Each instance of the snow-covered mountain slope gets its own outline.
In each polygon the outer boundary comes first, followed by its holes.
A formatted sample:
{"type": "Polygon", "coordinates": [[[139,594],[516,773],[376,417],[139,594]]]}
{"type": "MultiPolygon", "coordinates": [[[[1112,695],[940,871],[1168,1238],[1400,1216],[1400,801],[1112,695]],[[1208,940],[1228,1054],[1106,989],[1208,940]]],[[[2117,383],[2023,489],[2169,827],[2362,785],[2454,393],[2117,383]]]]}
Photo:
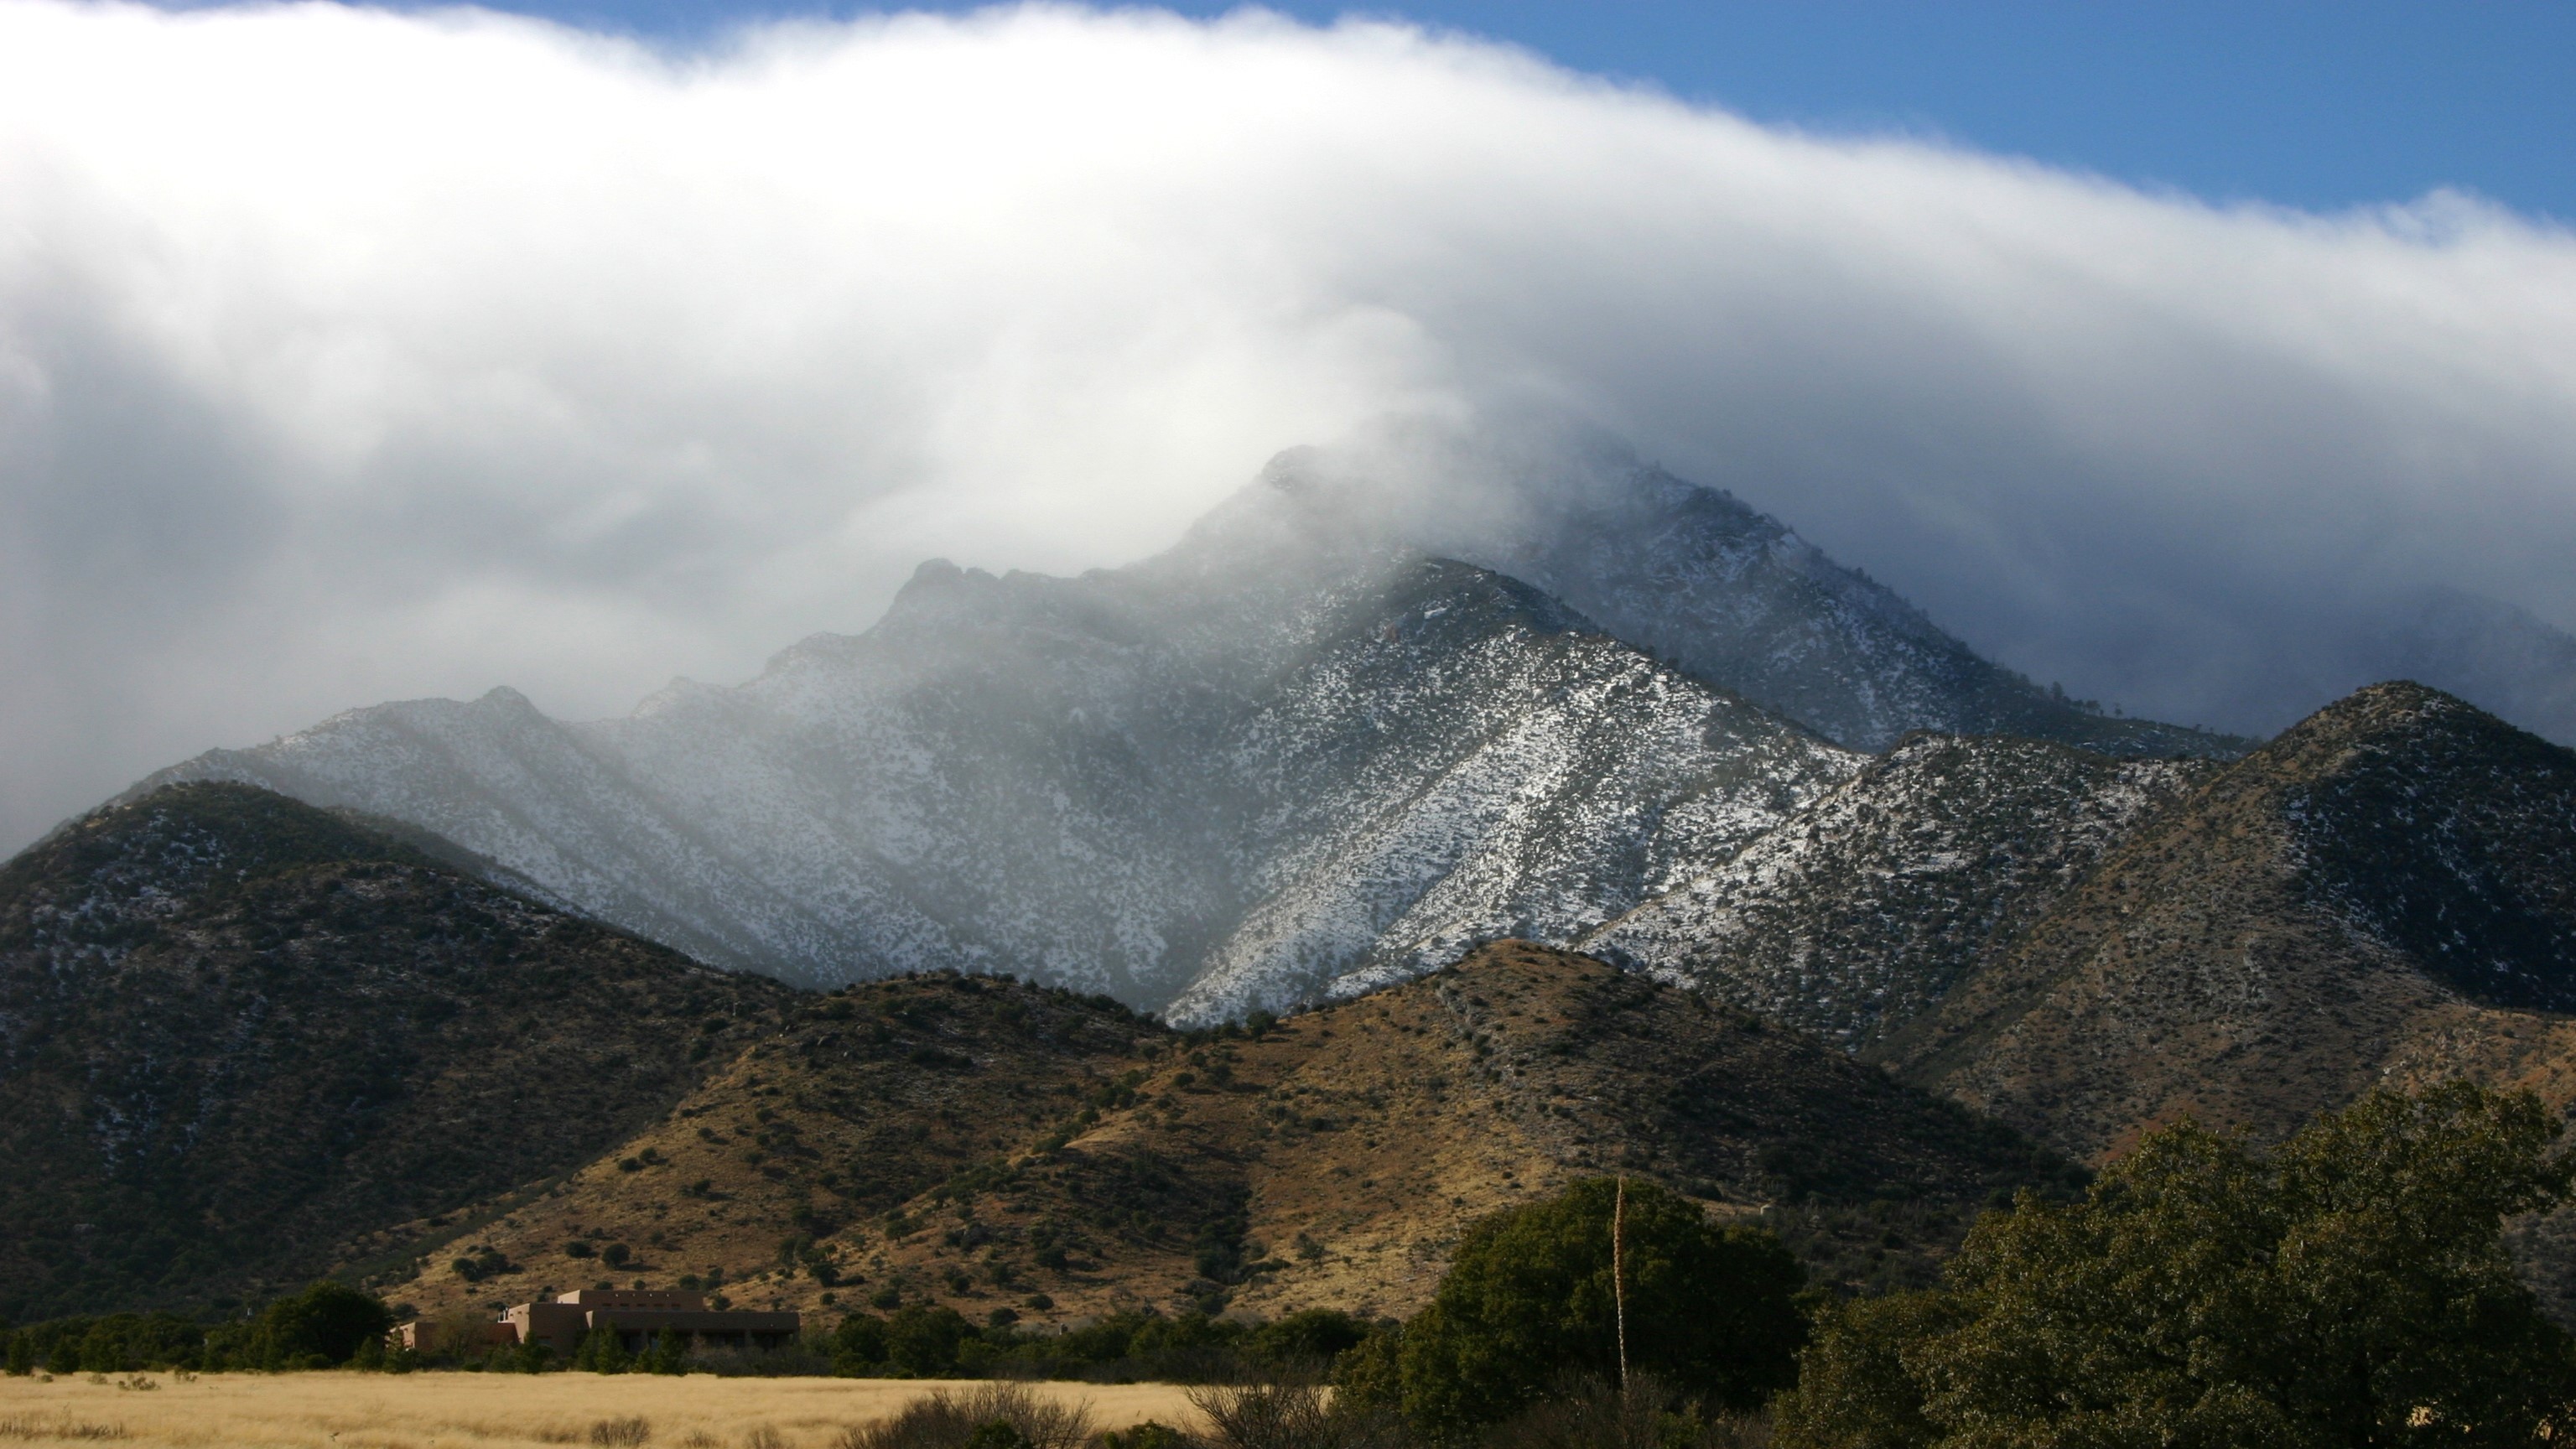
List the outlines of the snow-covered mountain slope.
{"type": "Polygon", "coordinates": [[[1849,747],[1882,752],[1911,731],[2021,735],[2123,756],[2239,756],[2255,742],[2087,709],[1979,656],[1886,586],[1836,562],[1778,521],[1724,492],[1685,482],[1602,437],[1465,438],[1417,420],[1397,420],[1329,449],[1294,449],[1272,463],[1268,478],[1361,517],[1433,554],[1475,562],[1539,587],[1627,641],[1849,747]]]}
{"type": "Polygon", "coordinates": [[[1677,882],[1692,864],[1727,855],[1860,767],[1862,760],[1611,638],[1536,590],[1473,566],[1423,557],[1275,487],[1221,508],[1167,555],[1066,580],[925,565],[875,629],[803,641],[739,689],[674,685],[624,720],[565,726],[505,690],[470,703],[415,701],[359,710],[256,749],[214,752],[152,779],[234,779],[418,824],[539,884],[558,901],[715,961],[815,984],[951,964],[1063,982],[1190,1018],[1308,997],[1349,972],[1403,973],[1479,937],[1522,933],[1560,940],[1677,882]]]}
{"type": "Polygon", "coordinates": [[[2201,761],[2121,761],[2032,740],[1918,735],[1721,866],[1579,938],[1579,948],[1710,994],[1857,1050],[1927,1011],[1981,957],[2046,912],[2112,845],[2220,768],[2201,761]]]}

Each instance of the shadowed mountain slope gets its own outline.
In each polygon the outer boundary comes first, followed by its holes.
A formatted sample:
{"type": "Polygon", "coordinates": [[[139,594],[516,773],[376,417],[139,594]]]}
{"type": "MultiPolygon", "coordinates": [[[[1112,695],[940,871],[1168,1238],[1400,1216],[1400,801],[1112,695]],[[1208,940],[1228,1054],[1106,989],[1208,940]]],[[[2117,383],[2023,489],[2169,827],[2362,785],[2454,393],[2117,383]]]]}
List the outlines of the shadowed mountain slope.
{"type": "MultiPolygon", "coordinates": [[[[1916,1281],[1997,1190],[2066,1181],[2066,1167],[2022,1138],[1806,1038],[1588,958],[1506,941],[1432,976],[1248,1033],[1174,1035],[1087,1003],[1016,983],[937,978],[860,985],[826,999],[606,1160],[483,1230],[495,1255],[533,1267],[513,1283],[565,1287],[586,1277],[718,1280],[737,1302],[816,1308],[888,1298],[945,1303],[982,1322],[998,1307],[1044,1323],[1118,1309],[1233,1306],[1268,1315],[1310,1305],[1405,1313],[1427,1298],[1464,1223],[1497,1207],[1547,1194],[1575,1175],[1619,1170],[1671,1184],[1736,1216],[1771,1220],[1834,1282],[1916,1281]],[[628,1243],[639,1255],[619,1274],[564,1253],[572,1241],[628,1243]]],[[[431,1307],[479,1301],[492,1291],[435,1262],[395,1292],[431,1307]]]]}
{"type": "Polygon", "coordinates": [[[2576,1099],[2576,1023],[2562,1013],[2576,1005],[2576,755],[2421,685],[2387,684],[2360,691],[2303,722],[2134,835],[1999,959],[1952,990],[1938,1011],[1891,1037],[1880,1052],[1913,1079],[1940,1086],[2079,1156],[2117,1151],[2144,1128],[2189,1113],[2275,1139],[2374,1083],[2466,1075],[2489,1083],[2531,1085],[2557,1104],[2576,1099]]]}
{"type": "Polygon", "coordinates": [[[772,982],[705,970],[661,948],[505,893],[436,859],[453,852],[238,785],[188,785],[72,822],[0,868],[0,1224],[0,1315],[20,1319],[107,1308],[219,1306],[301,1283],[343,1256],[350,1232],[428,1215],[579,1165],[665,1109],[713,1062],[728,1060],[790,994],[772,982]]]}

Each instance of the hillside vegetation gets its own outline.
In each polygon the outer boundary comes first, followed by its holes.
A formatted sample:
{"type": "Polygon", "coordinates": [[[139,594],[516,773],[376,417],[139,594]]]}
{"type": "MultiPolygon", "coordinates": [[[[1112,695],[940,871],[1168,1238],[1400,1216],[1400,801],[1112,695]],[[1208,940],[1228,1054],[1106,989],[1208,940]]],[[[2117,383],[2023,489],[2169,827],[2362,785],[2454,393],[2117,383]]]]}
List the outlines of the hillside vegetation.
{"type": "MultiPolygon", "coordinates": [[[[220,1306],[331,1268],[421,1312],[471,1313],[580,1286],[693,1286],[745,1307],[950,1309],[973,1323],[1045,1328],[1111,1315],[1420,1309],[1469,1221],[1604,1173],[1650,1181],[1781,1235],[1823,1284],[1854,1294],[1926,1285],[1978,1210],[2025,1186],[2058,1196],[2151,1129],[2187,1117],[2271,1143],[2374,1086],[2468,1080],[2576,1102],[2576,759],[2439,692],[2401,684],[2361,691],[2235,764],[2110,759],[2034,742],[1918,736],[1815,800],[1593,938],[1616,962],[1514,939],[1480,945],[1450,967],[1288,1016],[1182,1032],[1111,1000],[984,974],[914,973],[816,995],[706,969],[459,873],[454,849],[237,786],[187,786],[91,816],[0,871],[3,1147],[35,1168],[1,1185],[0,1312],[220,1306]]],[[[2516,1224],[2514,1239],[2553,1312],[2576,1317],[2576,1228],[2551,1218],[2516,1224]]]]}
{"type": "MultiPolygon", "coordinates": [[[[1249,1030],[1184,1035],[1045,988],[962,976],[863,984],[815,1002],[662,1120],[485,1231],[492,1254],[525,1266],[513,1294],[601,1279],[713,1282],[745,1306],[941,1304],[983,1323],[998,1310],[1031,1326],[1134,1310],[1174,1314],[1234,1307],[1272,1318],[1313,1305],[1400,1316],[1426,1301],[1467,1223],[1590,1174],[1620,1171],[1693,1195],[1729,1218],[1778,1226],[1827,1280],[1854,1286],[1921,1281],[1976,1208],[2016,1186],[2071,1186],[2068,1168],[2018,1135],[1907,1087],[1812,1040],[1579,955],[1505,941],[1421,981],[1249,1030]],[[600,1265],[608,1242],[632,1255],[616,1274],[600,1265]]],[[[431,1258],[417,1280],[385,1287],[430,1309],[486,1300],[496,1289],[431,1258]]]]}
{"type": "Polygon", "coordinates": [[[380,830],[244,786],[179,787],[78,820],[0,869],[0,1163],[0,1315],[19,1320],[110,1306],[220,1307],[294,1286],[351,1254],[353,1236],[389,1223],[438,1219],[436,1235],[459,1207],[569,1170],[653,1118],[775,1020],[791,994],[771,981],[705,970],[668,951],[495,888],[380,830]]]}
{"type": "Polygon", "coordinates": [[[2361,691],[2302,722],[2121,844],[2080,887],[1881,1052],[1911,1078],[1957,1095],[2080,1157],[2098,1157],[2185,1113],[2276,1141],[2373,1085],[2459,1078],[2531,1087],[2561,1106],[2576,1097],[2576,1023],[2560,1013],[2576,999],[2576,757],[2433,689],[2392,683],[2361,691]]]}

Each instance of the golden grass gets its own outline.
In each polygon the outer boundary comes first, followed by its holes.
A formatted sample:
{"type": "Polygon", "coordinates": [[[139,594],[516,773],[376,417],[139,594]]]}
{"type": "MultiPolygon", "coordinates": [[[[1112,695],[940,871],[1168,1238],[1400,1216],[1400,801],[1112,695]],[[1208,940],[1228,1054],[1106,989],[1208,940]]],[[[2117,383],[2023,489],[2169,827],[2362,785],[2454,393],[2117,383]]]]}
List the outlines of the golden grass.
{"type": "MultiPolygon", "coordinates": [[[[188,1382],[167,1374],[0,1379],[0,1449],[61,1444],[106,1449],[502,1449],[593,1444],[593,1425],[641,1417],[649,1428],[649,1449],[825,1449],[843,1427],[889,1416],[942,1382],[799,1378],[753,1378],[425,1373],[398,1375],[319,1373],[202,1375],[188,1382]]],[[[1037,1384],[1038,1393],[1088,1405],[1100,1429],[1120,1429],[1151,1418],[1181,1426],[1198,1423],[1184,1388],[1168,1385],[1037,1384]]]]}

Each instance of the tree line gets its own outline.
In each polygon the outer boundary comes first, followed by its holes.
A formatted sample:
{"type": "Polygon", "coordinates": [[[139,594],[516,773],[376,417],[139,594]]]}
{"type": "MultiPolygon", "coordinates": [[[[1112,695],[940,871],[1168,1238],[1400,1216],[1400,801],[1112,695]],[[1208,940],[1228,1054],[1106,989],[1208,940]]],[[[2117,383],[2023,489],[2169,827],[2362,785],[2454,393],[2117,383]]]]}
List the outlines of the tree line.
{"type": "Polygon", "coordinates": [[[1933,1289],[1846,1301],[1802,1291],[1799,1268],[1766,1232],[1714,1224],[1694,1204],[1641,1184],[1582,1183],[1554,1201],[1498,1213],[1469,1232],[1430,1307],[1342,1356],[1334,1413],[1379,1415],[1412,1441],[1700,1443],[1757,1409],[1777,1449],[1992,1449],[2563,1444],[2576,1429],[2576,1339],[2545,1317],[2506,1252],[2505,1221],[2566,1203],[2576,1158],[2555,1150],[2563,1124],[2535,1098],[2461,1083],[2412,1094],[2381,1090],[2315,1122],[2273,1153],[2186,1121],[2151,1134],[2070,1202],[2027,1194],[1979,1219],[1933,1289]]]}
{"type": "Polygon", "coordinates": [[[346,1285],[326,1280],[271,1303],[249,1319],[211,1324],[164,1312],[62,1318],[13,1329],[0,1324],[0,1361],[12,1375],[133,1372],[147,1369],[281,1371],[383,1363],[394,1318],[382,1300],[346,1285]]]}

